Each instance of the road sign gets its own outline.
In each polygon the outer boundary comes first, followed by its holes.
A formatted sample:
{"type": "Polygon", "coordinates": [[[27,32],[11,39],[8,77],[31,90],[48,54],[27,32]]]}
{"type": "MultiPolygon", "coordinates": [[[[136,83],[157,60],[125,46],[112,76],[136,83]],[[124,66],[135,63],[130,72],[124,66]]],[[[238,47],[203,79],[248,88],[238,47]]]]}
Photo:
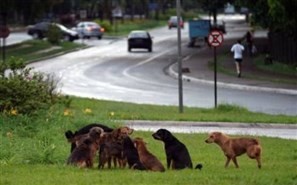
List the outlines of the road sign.
{"type": "Polygon", "coordinates": [[[220,46],[222,44],[223,40],[223,33],[222,33],[219,31],[214,30],[214,31],[211,32],[208,36],[208,42],[211,46],[216,47],[220,46]]]}
{"type": "Polygon", "coordinates": [[[0,28],[0,38],[7,38],[9,36],[10,32],[10,31],[7,26],[5,26],[1,25],[0,28]]]}

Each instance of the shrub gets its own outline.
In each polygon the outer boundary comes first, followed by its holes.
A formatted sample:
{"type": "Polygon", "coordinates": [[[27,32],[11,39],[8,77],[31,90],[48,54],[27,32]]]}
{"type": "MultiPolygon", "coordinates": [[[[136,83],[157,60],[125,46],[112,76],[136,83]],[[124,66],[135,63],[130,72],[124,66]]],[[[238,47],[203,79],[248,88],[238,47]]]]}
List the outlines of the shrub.
{"type": "Polygon", "coordinates": [[[49,31],[48,29],[47,37],[48,41],[52,44],[58,45],[60,42],[60,40],[62,36],[61,34],[62,34],[60,30],[57,26],[52,24],[52,25],[49,26],[49,31]]]}
{"type": "Polygon", "coordinates": [[[31,68],[26,68],[22,60],[17,58],[11,57],[6,64],[0,63],[0,67],[1,71],[0,76],[0,112],[7,113],[11,115],[22,114],[32,114],[38,110],[47,108],[58,100],[58,96],[55,92],[57,81],[54,77],[49,75],[45,75],[41,73],[33,72],[31,68]]]}
{"type": "Polygon", "coordinates": [[[112,31],[112,26],[109,21],[103,20],[105,21],[101,21],[97,19],[94,21],[100,25],[100,26],[104,28],[105,32],[109,32],[112,31]]]}

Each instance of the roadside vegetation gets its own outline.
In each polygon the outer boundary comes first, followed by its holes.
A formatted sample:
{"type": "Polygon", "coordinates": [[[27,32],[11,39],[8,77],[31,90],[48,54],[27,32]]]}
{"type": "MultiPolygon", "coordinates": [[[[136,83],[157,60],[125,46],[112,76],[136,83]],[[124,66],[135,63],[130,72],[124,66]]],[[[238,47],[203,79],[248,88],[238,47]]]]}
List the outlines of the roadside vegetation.
{"type": "Polygon", "coordinates": [[[45,58],[50,56],[54,56],[60,54],[64,54],[73,50],[85,47],[84,45],[70,42],[61,42],[57,45],[58,44],[51,44],[51,43],[44,40],[30,40],[21,43],[10,46],[7,47],[6,52],[6,57],[8,61],[10,57],[21,58],[24,62],[26,64],[35,61],[41,60],[45,58]]]}

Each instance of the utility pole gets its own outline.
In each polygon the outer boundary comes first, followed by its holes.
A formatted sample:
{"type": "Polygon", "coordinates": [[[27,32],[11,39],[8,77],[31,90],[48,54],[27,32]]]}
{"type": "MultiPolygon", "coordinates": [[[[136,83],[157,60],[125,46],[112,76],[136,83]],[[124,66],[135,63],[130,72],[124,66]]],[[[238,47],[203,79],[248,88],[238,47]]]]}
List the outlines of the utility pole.
{"type": "Polygon", "coordinates": [[[182,113],[183,113],[183,92],[182,75],[182,62],[181,45],[181,34],[180,19],[181,21],[180,8],[181,10],[180,0],[176,0],[176,5],[177,23],[177,30],[178,52],[178,58],[177,56],[178,62],[178,80],[179,98],[179,112],[182,113]]]}

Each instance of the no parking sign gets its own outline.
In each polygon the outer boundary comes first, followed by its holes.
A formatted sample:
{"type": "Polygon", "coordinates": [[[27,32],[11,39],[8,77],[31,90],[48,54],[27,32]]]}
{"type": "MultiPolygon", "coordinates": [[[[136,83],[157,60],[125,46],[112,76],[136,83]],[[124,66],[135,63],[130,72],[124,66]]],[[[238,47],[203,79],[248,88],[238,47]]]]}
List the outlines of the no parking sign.
{"type": "Polygon", "coordinates": [[[211,31],[211,32],[208,36],[208,41],[209,45],[213,46],[214,48],[214,95],[215,109],[217,106],[217,60],[216,47],[220,46],[224,40],[223,35],[220,31],[214,30],[215,31],[211,31]]]}
{"type": "Polygon", "coordinates": [[[220,46],[222,43],[224,39],[223,38],[223,34],[219,31],[215,30],[211,32],[208,36],[208,42],[211,46],[216,47],[220,46]]]}

